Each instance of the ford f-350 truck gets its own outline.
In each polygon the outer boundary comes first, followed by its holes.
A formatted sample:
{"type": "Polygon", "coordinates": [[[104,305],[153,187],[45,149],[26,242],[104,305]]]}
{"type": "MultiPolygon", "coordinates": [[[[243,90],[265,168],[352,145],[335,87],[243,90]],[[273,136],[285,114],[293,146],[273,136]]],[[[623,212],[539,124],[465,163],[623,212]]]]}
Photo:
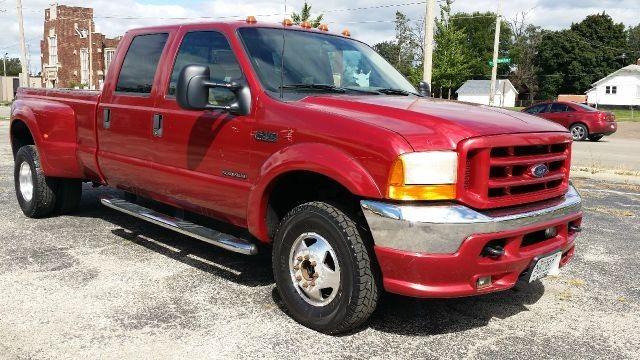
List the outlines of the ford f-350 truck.
{"type": "Polygon", "coordinates": [[[430,98],[423,95],[370,47],[345,35],[289,24],[263,24],[250,17],[247,21],[163,26],[128,31],[121,41],[101,91],[21,88],[12,107],[10,135],[15,162],[15,184],[18,203],[27,217],[37,218],[73,212],[80,201],[83,181],[121,189],[122,197],[104,196],[100,202],[111,208],[229,250],[249,255],[271,250],[275,284],[290,315],[304,325],[328,334],[348,331],[366,323],[383,291],[419,298],[448,298],[478,295],[508,289],[519,281],[531,282],[556,272],[573,258],[575,239],[581,228],[581,199],[569,180],[572,137],[565,128],[540,118],[496,108],[430,98]],[[223,222],[243,231],[222,231],[201,218],[223,222]],[[161,203],[163,212],[149,203],[161,203]]]}

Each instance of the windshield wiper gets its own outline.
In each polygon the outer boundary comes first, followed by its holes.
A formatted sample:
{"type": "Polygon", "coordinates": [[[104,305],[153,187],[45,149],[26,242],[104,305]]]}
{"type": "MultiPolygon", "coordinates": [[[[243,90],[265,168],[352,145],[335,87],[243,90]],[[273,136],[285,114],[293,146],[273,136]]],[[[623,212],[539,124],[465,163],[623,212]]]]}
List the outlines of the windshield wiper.
{"type": "Polygon", "coordinates": [[[282,89],[289,89],[312,90],[319,90],[333,92],[343,93],[347,91],[346,89],[340,88],[333,85],[325,84],[304,84],[286,84],[281,86],[282,89]]]}
{"type": "Polygon", "coordinates": [[[377,92],[388,95],[402,95],[406,96],[411,95],[422,96],[420,95],[415,93],[400,89],[388,88],[383,88],[379,89],[376,89],[377,92]]]}

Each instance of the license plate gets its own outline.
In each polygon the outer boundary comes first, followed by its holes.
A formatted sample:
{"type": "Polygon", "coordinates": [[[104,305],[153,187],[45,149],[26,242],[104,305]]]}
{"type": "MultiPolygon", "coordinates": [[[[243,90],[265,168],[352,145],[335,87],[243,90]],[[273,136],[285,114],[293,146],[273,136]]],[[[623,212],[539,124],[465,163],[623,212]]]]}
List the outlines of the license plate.
{"type": "Polygon", "coordinates": [[[548,275],[559,275],[559,267],[562,254],[560,251],[551,255],[546,256],[538,259],[532,269],[531,274],[529,278],[529,282],[533,282],[545,277],[548,275]]]}

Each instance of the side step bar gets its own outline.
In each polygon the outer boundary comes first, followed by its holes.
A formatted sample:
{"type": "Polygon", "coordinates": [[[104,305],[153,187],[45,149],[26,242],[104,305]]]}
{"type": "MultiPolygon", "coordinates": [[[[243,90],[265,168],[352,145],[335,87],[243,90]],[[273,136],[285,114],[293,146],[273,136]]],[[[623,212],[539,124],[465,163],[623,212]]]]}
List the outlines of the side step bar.
{"type": "Polygon", "coordinates": [[[101,197],[100,200],[102,204],[108,207],[177,232],[208,243],[225,249],[231,251],[247,255],[255,255],[258,251],[256,245],[246,240],[180,219],[175,218],[127,201],[119,198],[111,197],[101,197]]]}

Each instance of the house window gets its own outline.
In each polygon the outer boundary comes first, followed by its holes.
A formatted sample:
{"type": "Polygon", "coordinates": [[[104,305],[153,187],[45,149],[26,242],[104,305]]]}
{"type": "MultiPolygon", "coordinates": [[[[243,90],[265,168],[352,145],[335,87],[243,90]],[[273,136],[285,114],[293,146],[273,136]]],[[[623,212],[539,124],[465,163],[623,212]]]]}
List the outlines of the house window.
{"type": "Polygon", "coordinates": [[[52,36],[48,38],[49,42],[49,65],[57,65],[58,61],[57,46],[57,38],[56,36],[52,36]]]}
{"type": "Polygon", "coordinates": [[[80,50],[80,60],[81,70],[80,74],[81,76],[80,80],[81,84],[88,84],[89,82],[89,54],[88,49],[85,48],[80,50]]]}
{"type": "Polygon", "coordinates": [[[107,73],[111,63],[113,60],[115,53],[115,49],[111,48],[107,48],[104,52],[105,76],[107,73]]]}
{"type": "Polygon", "coordinates": [[[606,86],[606,94],[617,94],[617,86],[606,86]]]}

